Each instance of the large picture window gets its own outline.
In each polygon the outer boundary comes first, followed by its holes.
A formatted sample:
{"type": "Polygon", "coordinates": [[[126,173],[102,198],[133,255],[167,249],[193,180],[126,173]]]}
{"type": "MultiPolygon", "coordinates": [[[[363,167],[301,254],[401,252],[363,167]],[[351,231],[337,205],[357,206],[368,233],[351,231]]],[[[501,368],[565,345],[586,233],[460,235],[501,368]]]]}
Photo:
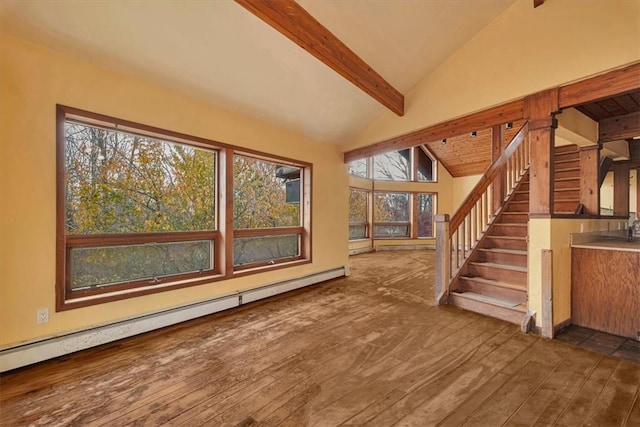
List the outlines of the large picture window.
{"type": "Polygon", "coordinates": [[[373,216],[374,220],[373,229],[374,237],[379,238],[410,237],[410,229],[411,225],[410,218],[410,193],[382,192],[374,192],[373,216]]]}
{"type": "Polygon", "coordinates": [[[254,155],[236,154],[233,146],[162,130],[59,105],[57,115],[58,130],[57,178],[57,308],[61,310],[233,277],[236,270],[272,268],[274,264],[310,261],[310,164],[276,160],[260,153],[254,155]],[[219,179],[221,171],[234,179],[220,186],[219,179]],[[220,211],[226,219],[222,225],[218,220],[220,211]]]}
{"type": "Polygon", "coordinates": [[[349,240],[365,239],[369,237],[369,232],[368,213],[369,203],[368,201],[370,193],[366,190],[350,188],[349,193],[349,240]]]}

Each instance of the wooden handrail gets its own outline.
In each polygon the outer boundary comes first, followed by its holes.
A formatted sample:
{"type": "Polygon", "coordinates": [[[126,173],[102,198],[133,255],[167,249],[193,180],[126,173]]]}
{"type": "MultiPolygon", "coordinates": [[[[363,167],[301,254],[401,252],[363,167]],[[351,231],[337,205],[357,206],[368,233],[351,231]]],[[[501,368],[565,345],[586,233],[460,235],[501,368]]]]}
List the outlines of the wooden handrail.
{"type": "Polygon", "coordinates": [[[513,138],[502,153],[492,164],[484,175],[480,179],[474,188],[455,213],[451,218],[449,225],[449,237],[452,237],[454,233],[463,221],[470,211],[476,204],[488,187],[506,166],[510,157],[515,153],[519,146],[525,139],[528,133],[528,123],[526,122],[513,138]]]}

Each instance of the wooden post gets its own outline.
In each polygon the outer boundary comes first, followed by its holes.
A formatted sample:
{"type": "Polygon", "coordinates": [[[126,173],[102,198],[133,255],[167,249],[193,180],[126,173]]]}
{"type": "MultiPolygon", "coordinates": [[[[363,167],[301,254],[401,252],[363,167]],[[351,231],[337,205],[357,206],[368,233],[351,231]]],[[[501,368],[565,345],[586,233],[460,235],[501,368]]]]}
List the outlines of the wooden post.
{"type": "Polygon", "coordinates": [[[530,155],[530,214],[549,215],[553,213],[554,175],[554,131],[557,126],[557,121],[553,118],[553,114],[558,111],[558,89],[554,88],[528,96],[525,103],[526,115],[529,119],[530,155]]]}
{"type": "Polygon", "coordinates": [[[445,214],[435,214],[436,230],[436,266],[435,289],[435,305],[441,305],[446,304],[449,292],[449,283],[451,263],[451,251],[449,235],[449,215],[445,214]]]}
{"type": "Polygon", "coordinates": [[[630,200],[629,202],[630,191],[629,162],[618,162],[613,165],[614,173],[614,192],[613,197],[614,201],[613,212],[614,215],[628,216],[629,214],[630,200]]]}
{"type": "Polygon", "coordinates": [[[599,215],[600,209],[600,197],[599,184],[598,180],[599,176],[598,170],[599,166],[599,149],[598,145],[580,147],[580,202],[584,207],[584,213],[591,215],[599,215]]]}
{"type": "MultiPolygon", "coordinates": [[[[506,176],[506,167],[494,180],[492,184],[493,188],[492,197],[492,208],[491,215],[494,215],[497,210],[501,207],[506,195],[506,184],[505,186],[506,176]]],[[[492,144],[491,159],[493,163],[504,151],[504,130],[503,125],[495,125],[492,129],[492,144]]]]}
{"type": "Polygon", "coordinates": [[[541,249],[541,268],[542,272],[541,285],[542,309],[541,324],[542,329],[541,333],[543,337],[552,339],[554,336],[553,313],[553,273],[552,250],[546,249],[541,249]]]}
{"type": "Polygon", "coordinates": [[[640,219],[640,167],[636,168],[636,189],[637,195],[636,199],[637,203],[636,210],[636,217],[639,221],[640,219]]]}

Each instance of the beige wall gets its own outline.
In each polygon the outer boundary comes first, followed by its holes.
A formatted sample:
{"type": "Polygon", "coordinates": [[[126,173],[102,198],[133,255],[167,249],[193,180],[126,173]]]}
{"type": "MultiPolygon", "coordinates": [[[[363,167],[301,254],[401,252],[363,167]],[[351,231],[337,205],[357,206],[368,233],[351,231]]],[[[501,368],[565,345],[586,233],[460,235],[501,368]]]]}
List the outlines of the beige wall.
{"type": "Polygon", "coordinates": [[[550,0],[534,10],[531,0],[518,0],[517,2],[411,90],[405,97],[406,115],[400,118],[387,111],[373,122],[356,138],[344,146],[344,151],[373,143],[511,100],[531,93],[579,79],[640,60],[640,1],[618,0],[550,0]]]}
{"type": "Polygon", "coordinates": [[[318,144],[299,135],[210,105],[133,77],[100,68],[89,62],[65,55],[0,34],[0,179],[3,183],[0,203],[0,347],[5,347],[139,315],[212,298],[227,293],[347,265],[347,227],[342,225],[347,215],[347,174],[340,150],[332,146],[318,144]],[[203,285],[63,312],[55,312],[55,144],[55,103],[62,104],[145,124],[313,163],[313,263],[216,283],[203,285]],[[36,325],[36,310],[47,307],[50,311],[50,322],[36,325]]]}

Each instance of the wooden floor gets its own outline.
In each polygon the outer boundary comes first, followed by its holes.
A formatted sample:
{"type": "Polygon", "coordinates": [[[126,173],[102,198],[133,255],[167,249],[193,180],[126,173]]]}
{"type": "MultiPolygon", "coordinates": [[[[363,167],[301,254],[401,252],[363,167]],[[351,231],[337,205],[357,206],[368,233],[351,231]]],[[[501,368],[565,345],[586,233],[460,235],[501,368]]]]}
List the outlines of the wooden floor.
{"type": "Polygon", "coordinates": [[[640,425],[640,365],[559,342],[523,334],[517,326],[450,307],[436,308],[433,304],[433,252],[370,253],[352,258],[352,276],[221,314],[200,319],[5,374],[0,377],[0,424],[6,426],[35,425],[120,426],[125,425],[254,426],[415,425],[473,426],[526,425],[591,426],[640,425]]]}

